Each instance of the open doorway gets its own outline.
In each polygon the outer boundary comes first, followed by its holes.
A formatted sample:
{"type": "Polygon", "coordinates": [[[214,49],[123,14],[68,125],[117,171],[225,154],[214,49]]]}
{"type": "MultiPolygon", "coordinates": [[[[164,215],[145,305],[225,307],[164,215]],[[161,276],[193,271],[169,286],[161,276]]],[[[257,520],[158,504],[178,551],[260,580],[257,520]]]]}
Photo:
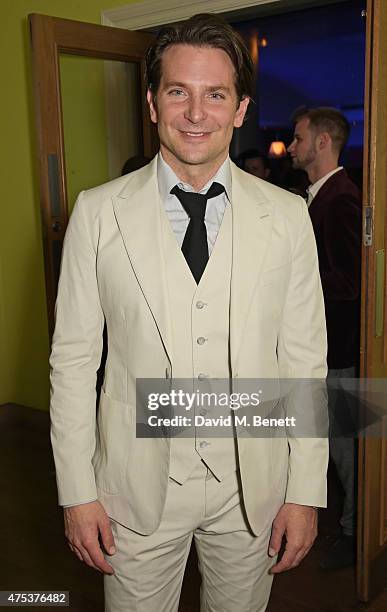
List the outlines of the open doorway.
{"type": "Polygon", "coordinates": [[[231,156],[236,159],[247,148],[257,148],[271,158],[274,182],[286,188],[286,149],[293,137],[292,116],[296,109],[302,106],[313,107],[321,106],[334,107],[341,111],[349,122],[351,128],[349,140],[340,160],[358,186],[362,187],[363,144],[364,132],[364,107],[366,24],[366,0],[355,0],[316,7],[311,7],[273,15],[262,15],[254,19],[232,22],[233,27],[240,33],[248,46],[254,61],[256,72],[256,84],[255,101],[250,118],[241,129],[236,132],[232,145],[231,156]],[[270,144],[283,141],[286,146],[277,153],[270,150],[270,144]]]}

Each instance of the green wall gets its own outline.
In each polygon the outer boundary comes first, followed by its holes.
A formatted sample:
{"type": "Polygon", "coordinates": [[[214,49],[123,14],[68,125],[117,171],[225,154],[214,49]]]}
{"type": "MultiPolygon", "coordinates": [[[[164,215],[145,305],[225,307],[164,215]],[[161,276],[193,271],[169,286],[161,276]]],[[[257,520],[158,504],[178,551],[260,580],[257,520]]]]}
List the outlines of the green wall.
{"type": "MultiPolygon", "coordinates": [[[[2,15],[0,30],[0,60],[2,80],[2,92],[0,98],[0,111],[2,122],[2,143],[0,149],[1,180],[0,185],[1,200],[0,227],[0,403],[13,402],[41,409],[47,409],[49,396],[48,377],[49,342],[48,337],[38,182],[34,114],[31,80],[31,66],[27,17],[28,13],[40,13],[70,19],[99,23],[102,10],[128,4],[130,0],[5,0],[1,3],[2,15]]],[[[85,180],[92,182],[95,178],[94,169],[101,177],[106,171],[105,149],[98,157],[98,163],[85,180]]],[[[65,117],[68,126],[75,125],[79,118],[79,112],[71,118],[72,108],[70,101],[65,117]]],[[[69,145],[71,138],[69,130],[66,134],[68,153],[76,161],[77,146],[69,145]]],[[[70,188],[72,195],[79,177],[74,175],[70,188]]],[[[83,125],[82,135],[87,136],[87,125],[83,125]]],[[[97,112],[101,112],[101,100],[96,104],[97,112]]],[[[70,164],[75,167],[70,158],[70,164]]]]}

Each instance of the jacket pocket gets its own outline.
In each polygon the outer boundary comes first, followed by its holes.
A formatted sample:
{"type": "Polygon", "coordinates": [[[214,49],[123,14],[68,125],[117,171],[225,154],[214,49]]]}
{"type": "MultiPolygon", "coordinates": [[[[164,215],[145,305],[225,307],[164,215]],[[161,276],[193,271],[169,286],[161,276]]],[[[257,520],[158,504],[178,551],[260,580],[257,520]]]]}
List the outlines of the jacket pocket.
{"type": "Polygon", "coordinates": [[[96,446],[93,461],[97,486],[107,493],[115,495],[120,491],[132,446],[132,439],[135,434],[133,410],[129,405],[111,398],[102,389],[98,412],[97,423],[96,446]]]}

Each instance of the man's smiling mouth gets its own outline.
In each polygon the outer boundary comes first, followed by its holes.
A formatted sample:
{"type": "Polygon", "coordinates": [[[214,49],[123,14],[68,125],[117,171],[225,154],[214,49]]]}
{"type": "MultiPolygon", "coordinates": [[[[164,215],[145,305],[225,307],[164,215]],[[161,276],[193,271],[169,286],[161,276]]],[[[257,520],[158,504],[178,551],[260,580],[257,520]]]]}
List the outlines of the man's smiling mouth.
{"type": "Polygon", "coordinates": [[[183,134],[190,137],[198,137],[207,136],[211,133],[209,132],[196,132],[182,131],[182,135],[183,134]]]}

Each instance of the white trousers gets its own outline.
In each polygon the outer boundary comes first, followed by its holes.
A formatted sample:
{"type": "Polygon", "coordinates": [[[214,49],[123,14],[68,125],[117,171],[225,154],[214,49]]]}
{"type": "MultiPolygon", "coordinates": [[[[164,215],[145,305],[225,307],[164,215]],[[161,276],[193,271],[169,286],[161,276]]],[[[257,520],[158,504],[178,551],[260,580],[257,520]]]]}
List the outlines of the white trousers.
{"type": "Polygon", "coordinates": [[[190,478],[181,486],[170,478],[165,508],[160,526],[153,535],[145,536],[134,532],[111,520],[117,551],[115,555],[107,558],[115,571],[114,575],[105,577],[105,612],[177,612],[185,567],[193,536],[199,560],[199,569],[202,577],[201,596],[201,612],[264,612],[268,603],[272,581],[269,570],[276,560],[268,556],[269,530],[258,537],[252,535],[245,520],[237,472],[232,473],[221,482],[217,481],[203,463],[199,463],[190,478]]]}

